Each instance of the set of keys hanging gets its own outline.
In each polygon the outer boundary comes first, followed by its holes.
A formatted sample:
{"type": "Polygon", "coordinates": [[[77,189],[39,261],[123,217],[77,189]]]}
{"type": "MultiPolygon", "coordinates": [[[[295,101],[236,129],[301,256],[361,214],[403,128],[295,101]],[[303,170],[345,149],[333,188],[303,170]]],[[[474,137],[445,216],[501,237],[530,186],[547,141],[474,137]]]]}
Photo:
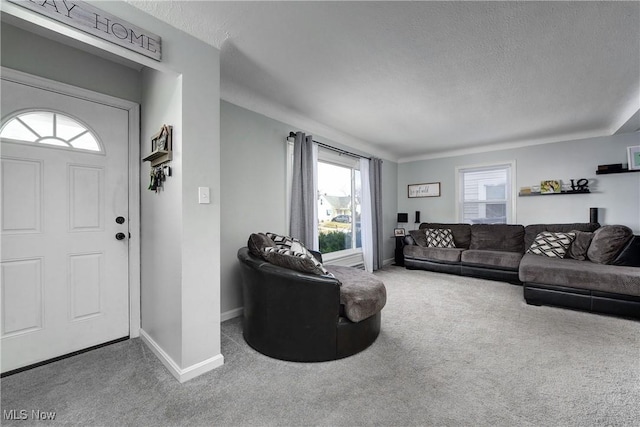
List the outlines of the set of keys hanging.
{"type": "Polygon", "coordinates": [[[165,165],[163,166],[159,166],[151,168],[150,173],[150,183],[147,190],[155,191],[156,193],[163,187],[163,183],[166,179],[166,177],[171,176],[171,170],[170,166],[165,165]]]}

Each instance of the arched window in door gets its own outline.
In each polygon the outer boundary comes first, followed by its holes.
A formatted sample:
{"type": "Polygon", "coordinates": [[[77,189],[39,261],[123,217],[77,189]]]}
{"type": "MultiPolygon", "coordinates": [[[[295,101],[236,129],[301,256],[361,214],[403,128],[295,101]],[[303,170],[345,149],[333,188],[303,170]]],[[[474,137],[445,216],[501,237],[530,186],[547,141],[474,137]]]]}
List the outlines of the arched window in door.
{"type": "Polygon", "coordinates": [[[103,153],[104,151],[96,136],[84,125],[77,120],[63,114],[52,111],[28,111],[11,116],[7,119],[0,130],[0,138],[22,143],[39,144],[70,149],[103,153]]]}

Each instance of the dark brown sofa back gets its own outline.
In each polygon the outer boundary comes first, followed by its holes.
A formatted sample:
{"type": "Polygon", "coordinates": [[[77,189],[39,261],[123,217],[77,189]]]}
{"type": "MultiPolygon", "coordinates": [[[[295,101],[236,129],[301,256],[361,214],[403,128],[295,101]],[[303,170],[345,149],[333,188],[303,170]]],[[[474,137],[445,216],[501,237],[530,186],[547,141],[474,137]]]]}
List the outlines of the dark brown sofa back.
{"type": "Polygon", "coordinates": [[[474,224],[470,226],[471,232],[471,242],[469,248],[476,250],[489,250],[511,252],[524,253],[524,239],[525,231],[524,226],[520,225],[498,224],[474,224]]]}

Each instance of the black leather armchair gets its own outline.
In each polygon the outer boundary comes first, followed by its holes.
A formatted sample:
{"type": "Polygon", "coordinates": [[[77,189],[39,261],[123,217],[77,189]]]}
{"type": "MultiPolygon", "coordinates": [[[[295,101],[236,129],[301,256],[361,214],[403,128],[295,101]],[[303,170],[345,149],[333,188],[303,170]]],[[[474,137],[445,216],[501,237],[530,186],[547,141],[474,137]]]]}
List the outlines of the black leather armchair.
{"type": "Polygon", "coordinates": [[[315,362],[333,360],[349,356],[362,351],[375,341],[380,331],[381,319],[380,312],[360,322],[354,323],[341,315],[340,298],[340,284],[336,278],[303,273],[273,265],[251,254],[247,248],[243,246],[238,252],[241,268],[244,306],[243,333],[246,342],[253,348],[263,354],[277,359],[302,362],[315,362]]]}

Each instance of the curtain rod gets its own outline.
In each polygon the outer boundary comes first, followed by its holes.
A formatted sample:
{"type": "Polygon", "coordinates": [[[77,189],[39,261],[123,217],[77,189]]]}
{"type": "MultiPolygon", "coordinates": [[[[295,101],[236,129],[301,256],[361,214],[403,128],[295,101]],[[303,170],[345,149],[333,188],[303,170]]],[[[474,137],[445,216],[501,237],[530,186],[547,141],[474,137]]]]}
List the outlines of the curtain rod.
{"type": "MultiPolygon", "coordinates": [[[[338,148],[329,145],[313,140],[313,142],[324,148],[343,154],[358,158],[362,158],[366,159],[371,160],[371,158],[366,156],[364,156],[354,153],[338,148]]],[[[289,135],[289,137],[294,137],[295,139],[296,133],[291,131],[289,135]]]]}

